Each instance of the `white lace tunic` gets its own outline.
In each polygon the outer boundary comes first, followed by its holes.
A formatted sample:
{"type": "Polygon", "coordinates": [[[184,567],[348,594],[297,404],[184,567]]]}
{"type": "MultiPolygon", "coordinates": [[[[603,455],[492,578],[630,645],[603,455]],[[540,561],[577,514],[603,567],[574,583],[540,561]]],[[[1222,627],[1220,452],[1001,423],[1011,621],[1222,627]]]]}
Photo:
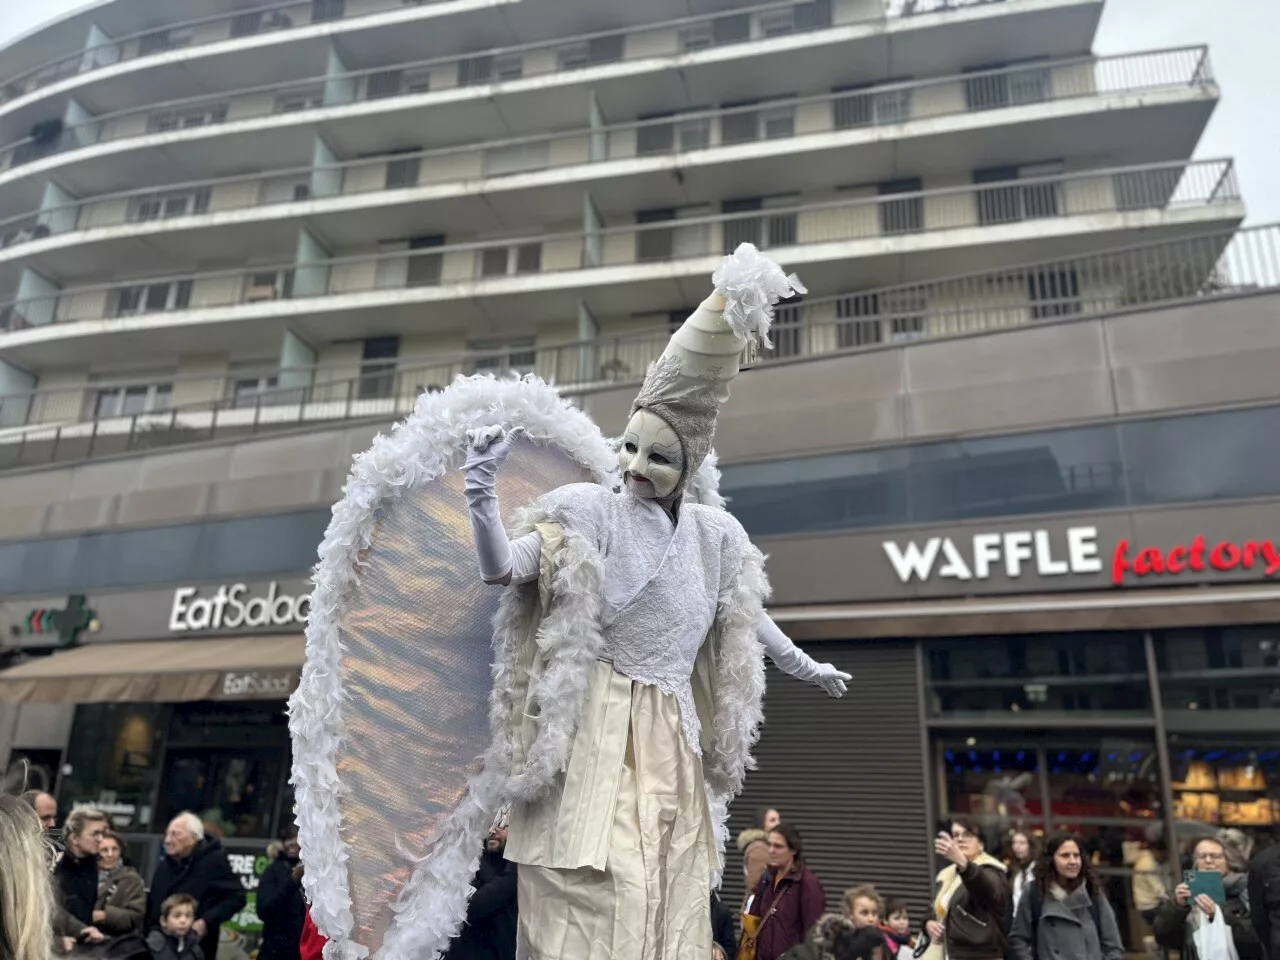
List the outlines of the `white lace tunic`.
{"type": "Polygon", "coordinates": [[[720,595],[728,587],[750,545],[745,531],[728,512],[695,504],[682,505],[677,523],[655,502],[593,484],[573,484],[550,492],[539,504],[568,528],[592,541],[603,557],[604,602],[603,635],[607,654],[616,671],[638,683],[650,685],[675,698],[680,708],[682,730],[689,747],[700,756],[699,725],[691,684],[697,654],[713,624],[720,595]]]}

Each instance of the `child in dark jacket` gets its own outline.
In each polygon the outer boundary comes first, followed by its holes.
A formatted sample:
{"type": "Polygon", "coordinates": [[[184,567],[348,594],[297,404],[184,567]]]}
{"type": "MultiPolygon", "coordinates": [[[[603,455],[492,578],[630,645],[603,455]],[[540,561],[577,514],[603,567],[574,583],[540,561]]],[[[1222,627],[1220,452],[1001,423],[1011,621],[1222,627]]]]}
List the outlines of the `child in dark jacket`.
{"type": "Polygon", "coordinates": [[[198,902],[189,894],[175,894],[165,899],[161,906],[160,926],[149,933],[145,941],[153,960],[205,960],[200,944],[200,937],[193,929],[198,902]]]}

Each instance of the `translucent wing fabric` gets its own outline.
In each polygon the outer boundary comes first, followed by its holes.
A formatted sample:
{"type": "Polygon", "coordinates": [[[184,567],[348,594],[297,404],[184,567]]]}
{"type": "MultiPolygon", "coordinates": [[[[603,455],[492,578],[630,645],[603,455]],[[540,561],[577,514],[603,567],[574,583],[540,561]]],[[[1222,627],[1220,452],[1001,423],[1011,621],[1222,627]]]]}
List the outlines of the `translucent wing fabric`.
{"type": "Polygon", "coordinates": [[[479,580],[460,471],[467,429],[494,423],[525,427],[529,439],[518,441],[498,477],[498,493],[505,517],[556,486],[584,480],[604,480],[616,461],[592,421],[537,379],[462,378],[442,393],[423,396],[412,416],[358,459],[320,549],[302,680],[290,703],[298,825],[313,920],[330,941],[326,957],[432,958],[439,954],[465,917],[466,898],[487,829],[501,800],[504,777],[490,722],[492,623],[502,591],[479,580]]]}

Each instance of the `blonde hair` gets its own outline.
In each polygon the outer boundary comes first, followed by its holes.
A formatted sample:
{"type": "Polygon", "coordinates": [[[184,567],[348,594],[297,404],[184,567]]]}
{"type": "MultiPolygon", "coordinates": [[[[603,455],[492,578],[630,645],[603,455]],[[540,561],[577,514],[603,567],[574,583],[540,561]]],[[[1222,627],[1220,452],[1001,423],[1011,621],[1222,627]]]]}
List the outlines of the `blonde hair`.
{"type": "Polygon", "coordinates": [[[0,953],[15,960],[48,960],[51,949],[51,889],[50,880],[51,852],[44,838],[42,825],[33,809],[18,798],[0,793],[0,949],[0,953]]]}
{"type": "Polygon", "coordinates": [[[859,899],[868,899],[876,904],[878,912],[883,916],[884,908],[884,901],[873,885],[866,884],[847,889],[844,893],[844,906],[847,915],[852,915],[855,901],[859,899]]]}
{"type": "Polygon", "coordinates": [[[75,809],[67,816],[64,827],[65,836],[79,836],[88,825],[96,823],[108,823],[108,818],[105,813],[93,808],[84,807],[75,809]]]}

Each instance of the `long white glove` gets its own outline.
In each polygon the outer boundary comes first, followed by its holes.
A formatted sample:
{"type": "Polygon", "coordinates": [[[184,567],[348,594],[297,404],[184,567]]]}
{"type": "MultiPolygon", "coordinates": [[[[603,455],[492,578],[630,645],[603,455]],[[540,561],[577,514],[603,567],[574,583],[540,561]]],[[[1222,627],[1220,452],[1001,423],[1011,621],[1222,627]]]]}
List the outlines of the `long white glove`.
{"type": "Polygon", "coordinates": [[[797,647],[767,614],[762,611],[758,623],[758,638],[771,660],[784,672],[798,679],[815,683],[821,687],[832,697],[839,698],[847,691],[846,683],[853,678],[829,663],[818,663],[797,647]]]}
{"type": "Polygon", "coordinates": [[[523,433],[522,427],[507,432],[500,426],[495,425],[467,431],[468,455],[464,465],[465,481],[464,487],[481,575],[485,582],[499,584],[527,582],[537,577],[542,538],[535,532],[513,541],[509,540],[502,524],[495,486],[497,471],[506,458],[515,439],[523,433]]]}

